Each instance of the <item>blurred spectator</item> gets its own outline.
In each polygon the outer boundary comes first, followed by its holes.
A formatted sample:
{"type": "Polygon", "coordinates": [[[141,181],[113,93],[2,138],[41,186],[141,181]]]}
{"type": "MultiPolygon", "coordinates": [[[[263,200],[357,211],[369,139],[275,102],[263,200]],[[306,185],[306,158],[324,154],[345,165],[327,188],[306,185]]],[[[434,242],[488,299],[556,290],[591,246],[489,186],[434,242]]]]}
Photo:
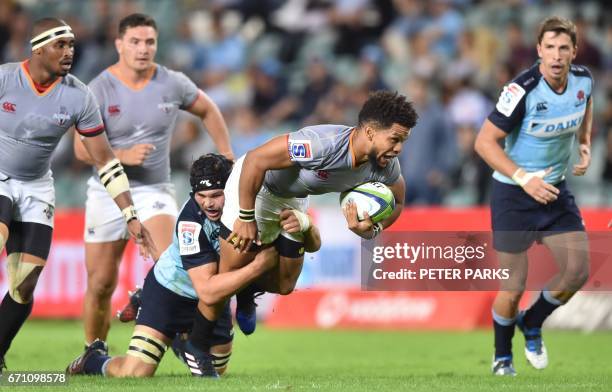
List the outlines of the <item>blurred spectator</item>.
{"type": "Polygon", "coordinates": [[[428,4],[428,8],[431,18],[424,30],[425,36],[430,45],[431,49],[435,55],[439,56],[443,59],[449,59],[455,55],[457,47],[457,38],[464,29],[464,24],[463,15],[453,7],[451,0],[433,0],[428,4]]]}
{"type": "Polygon", "coordinates": [[[584,18],[580,16],[575,21],[577,32],[577,54],[574,62],[577,64],[585,65],[595,72],[599,71],[602,67],[603,57],[601,52],[591,41],[588,34],[590,25],[584,18]]]}
{"type": "Polygon", "coordinates": [[[382,68],[385,57],[385,55],[381,47],[376,45],[368,45],[361,50],[359,61],[360,86],[359,87],[362,91],[366,93],[379,90],[388,89],[388,87],[382,76],[382,68]]]}
{"type": "Polygon", "coordinates": [[[260,119],[251,108],[245,106],[237,108],[232,114],[229,128],[231,133],[232,147],[236,157],[240,157],[249,151],[263,144],[277,134],[263,129],[262,124],[260,119]]]}
{"type": "Polygon", "coordinates": [[[603,113],[603,119],[602,123],[604,130],[605,153],[604,158],[604,167],[602,177],[604,183],[603,194],[603,205],[612,203],[612,88],[608,88],[607,100],[605,109],[603,113]]]}
{"type": "Polygon", "coordinates": [[[29,15],[20,7],[15,7],[9,22],[9,39],[4,46],[2,56],[4,62],[19,62],[24,60],[30,55],[31,47],[29,42],[31,37],[30,36],[31,21],[29,15]]]}
{"type": "Polygon", "coordinates": [[[412,101],[419,116],[417,124],[412,131],[401,152],[400,159],[402,174],[406,182],[406,204],[441,204],[446,190],[450,187],[450,175],[457,163],[457,141],[453,130],[442,106],[434,99],[429,96],[427,80],[415,78],[408,82],[407,89],[408,98],[412,101]]]}
{"type": "Polygon", "coordinates": [[[282,101],[287,93],[287,84],[284,76],[282,72],[281,64],[276,60],[272,58],[267,58],[252,66],[249,75],[253,92],[252,91],[251,107],[255,113],[263,118],[265,123],[276,123],[284,117],[285,112],[280,110],[282,101]]]}
{"type": "Polygon", "coordinates": [[[515,69],[522,69],[529,68],[538,58],[534,43],[527,45],[525,39],[522,26],[516,21],[512,21],[506,28],[505,32],[506,52],[504,57],[505,61],[512,64],[515,69]]]}

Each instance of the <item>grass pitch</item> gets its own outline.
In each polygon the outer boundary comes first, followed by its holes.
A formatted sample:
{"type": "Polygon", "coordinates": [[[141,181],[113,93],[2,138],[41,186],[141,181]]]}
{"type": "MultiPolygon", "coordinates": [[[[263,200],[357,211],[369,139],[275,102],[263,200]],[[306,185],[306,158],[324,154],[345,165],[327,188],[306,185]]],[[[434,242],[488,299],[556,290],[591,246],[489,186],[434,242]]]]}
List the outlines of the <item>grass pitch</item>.
{"type": "MultiPolygon", "coordinates": [[[[612,333],[597,333],[591,334],[545,331],[545,340],[550,354],[550,367],[538,372],[528,366],[522,353],[523,338],[517,333],[515,340],[515,365],[519,374],[514,378],[499,378],[491,376],[489,370],[492,353],[492,334],[489,330],[465,333],[451,332],[374,332],[352,331],[289,331],[269,330],[260,325],[254,335],[246,337],[237,332],[228,374],[219,380],[205,380],[193,378],[171,352],[167,353],[155,377],[151,379],[110,379],[95,377],[72,377],[67,386],[48,387],[44,390],[130,391],[233,390],[258,391],[278,390],[285,391],[326,391],[331,390],[360,391],[542,391],[612,391],[612,333]]],[[[75,321],[28,321],[16,339],[6,358],[10,370],[63,370],[69,362],[81,352],[83,343],[81,324],[75,321]]],[[[114,323],[109,340],[111,355],[124,354],[133,326],[114,323]]],[[[17,391],[44,389],[21,387],[17,391]]]]}

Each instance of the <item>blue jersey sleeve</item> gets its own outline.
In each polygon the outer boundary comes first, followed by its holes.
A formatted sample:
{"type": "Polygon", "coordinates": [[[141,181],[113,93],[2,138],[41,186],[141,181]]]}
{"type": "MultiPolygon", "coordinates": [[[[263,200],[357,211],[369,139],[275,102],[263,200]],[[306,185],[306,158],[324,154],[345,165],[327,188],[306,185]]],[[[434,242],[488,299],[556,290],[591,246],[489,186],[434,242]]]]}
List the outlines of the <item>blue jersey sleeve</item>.
{"type": "Polygon", "coordinates": [[[218,253],[208,237],[202,225],[202,217],[198,212],[199,208],[195,205],[195,202],[190,201],[182,210],[177,221],[176,228],[176,233],[182,265],[185,270],[218,261],[218,253]]]}
{"type": "Polygon", "coordinates": [[[498,99],[496,106],[488,117],[491,122],[500,129],[507,133],[510,133],[521,126],[526,110],[526,98],[530,91],[537,85],[537,81],[541,75],[538,69],[538,64],[535,65],[522,73],[504,87],[498,99]]]}

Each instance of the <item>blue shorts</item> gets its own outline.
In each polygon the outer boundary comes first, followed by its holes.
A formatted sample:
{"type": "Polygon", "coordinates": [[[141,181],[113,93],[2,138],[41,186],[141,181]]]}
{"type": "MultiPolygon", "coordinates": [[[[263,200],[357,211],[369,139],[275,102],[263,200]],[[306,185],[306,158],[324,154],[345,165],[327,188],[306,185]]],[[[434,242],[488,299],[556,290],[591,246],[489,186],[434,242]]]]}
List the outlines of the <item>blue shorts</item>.
{"type": "MultiPolygon", "coordinates": [[[[177,294],[163,286],[157,281],[152,267],[145,279],[141,299],[142,303],[137,317],[136,324],[146,326],[155,329],[171,339],[178,333],[189,332],[192,327],[195,313],[197,309],[197,301],[177,294]]],[[[214,336],[211,345],[221,345],[233,341],[233,328],[230,307],[228,302],[214,329],[214,336]]]]}
{"type": "Polygon", "coordinates": [[[564,180],[554,186],[560,190],[557,200],[546,205],[540,204],[529,195],[519,186],[506,184],[493,179],[491,198],[491,213],[494,248],[499,251],[511,253],[519,253],[525,251],[536,241],[540,242],[543,237],[564,232],[585,231],[582,217],[573,197],[564,180]]]}

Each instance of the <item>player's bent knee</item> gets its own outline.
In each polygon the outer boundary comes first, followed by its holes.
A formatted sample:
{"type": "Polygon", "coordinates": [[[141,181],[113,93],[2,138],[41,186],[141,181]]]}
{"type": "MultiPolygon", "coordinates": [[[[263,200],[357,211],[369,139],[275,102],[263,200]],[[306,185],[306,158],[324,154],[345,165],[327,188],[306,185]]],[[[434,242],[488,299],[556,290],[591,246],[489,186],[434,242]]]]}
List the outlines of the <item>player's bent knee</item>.
{"type": "Polygon", "coordinates": [[[102,298],[111,297],[117,285],[117,277],[106,274],[94,274],[88,278],[88,290],[98,297],[102,298]]]}
{"type": "MultiPolygon", "coordinates": [[[[153,372],[161,360],[167,348],[163,341],[143,331],[136,330],[133,334],[128,348],[127,355],[139,359],[143,364],[153,365],[153,372]]],[[[137,366],[135,371],[141,372],[145,369],[152,367],[150,366],[137,366]]]]}
{"type": "Polygon", "coordinates": [[[18,303],[26,304],[32,301],[35,287],[43,267],[44,260],[37,259],[38,263],[29,262],[31,257],[27,257],[22,253],[10,253],[7,260],[9,288],[8,292],[12,299],[18,303]]]}

